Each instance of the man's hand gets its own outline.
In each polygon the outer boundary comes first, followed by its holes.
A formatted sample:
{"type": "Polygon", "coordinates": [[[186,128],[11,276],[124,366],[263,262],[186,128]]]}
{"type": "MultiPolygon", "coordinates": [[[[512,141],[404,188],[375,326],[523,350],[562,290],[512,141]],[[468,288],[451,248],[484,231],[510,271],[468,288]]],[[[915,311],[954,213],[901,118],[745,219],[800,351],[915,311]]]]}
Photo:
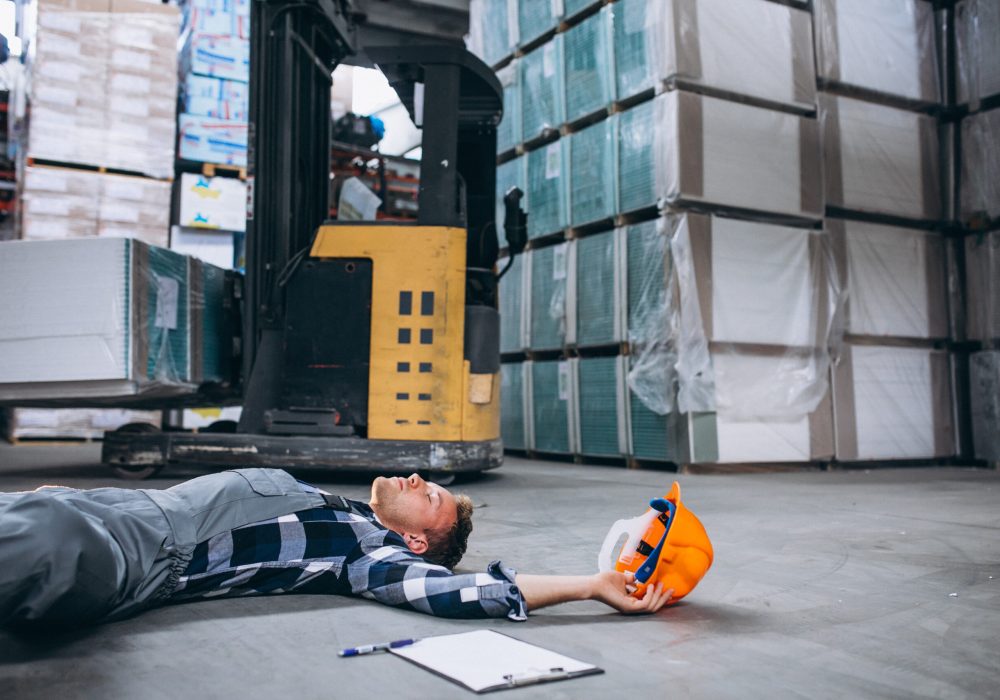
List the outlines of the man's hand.
{"type": "Polygon", "coordinates": [[[661,583],[648,587],[642,598],[638,599],[630,596],[636,589],[634,573],[630,572],[609,571],[595,574],[592,598],[600,601],[625,614],[634,614],[655,613],[668,603],[674,591],[670,589],[664,590],[661,583]]]}
{"type": "Polygon", "coordinates": [[[674,589],[663,590],[660,584],[648,588],[642,599],[633,598],[630,594],[636,590],[634,575],[630,572],[626,573],[611,571],[588,576],[551,576],[518,574],[516,582],[526,601],[529,611],[555,604],[578,600],[598,600],[625,614],[655,613],[668,603],[674,589]]]}

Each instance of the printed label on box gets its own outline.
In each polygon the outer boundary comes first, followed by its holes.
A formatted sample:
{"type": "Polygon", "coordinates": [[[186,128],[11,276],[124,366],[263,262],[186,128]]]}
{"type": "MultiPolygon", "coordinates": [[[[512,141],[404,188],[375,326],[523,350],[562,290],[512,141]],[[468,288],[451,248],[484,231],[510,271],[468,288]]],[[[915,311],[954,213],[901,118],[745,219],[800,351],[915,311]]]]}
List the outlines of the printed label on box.
{"type": "Polygon", "coordinates": [[[177,323],[179,292],[179,282],[175,279],[158,275],[154,275],[156,283],[156,310],[154,323],[155,327],[172,330],[177,328],[177,323]]]}
{"type": "Polygon", "coordinates": [[[547,147],[545,157],[545,178],[548,180],[559,177],[561,173],[561,151],[559,142],[555,142],[547,147]]]}
{"type": "Polygon", "coordinates": [[[553,281],[565,280],[567,276],[567,256],[568,244],[565,243],[555,246],[553,253],[553,281]]]}

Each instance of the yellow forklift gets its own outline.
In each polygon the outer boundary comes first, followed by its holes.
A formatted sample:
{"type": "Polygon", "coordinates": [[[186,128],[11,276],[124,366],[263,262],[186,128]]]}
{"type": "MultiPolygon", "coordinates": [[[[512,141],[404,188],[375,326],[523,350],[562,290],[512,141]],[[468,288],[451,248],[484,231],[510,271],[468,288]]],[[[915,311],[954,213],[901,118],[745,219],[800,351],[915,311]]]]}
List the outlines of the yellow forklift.
{"type": "MultiPolygon", "coordinates": [[[[246,274],[242,289],[242,361],[236,390],[242,397],[242,417],[230,432],[147,431],[130,426],[104,435],[102,460],[125,478],[147,478],[169,463],[206,468],[248,466],[420,472],[441,482],[460,472],[479,472],[500,466],[503,455],[499,431],[499,333],[495,172],[496,126],[502,115],[502,89],[491,69],[462,47],[451,45],[357,47],[357,17],[346,0],[253,1],[252,6],[246,274]],[[329,206],[331,72],[342,60],[360,54],[385,74],[423,134],[417,223],[327,221],[329,206]]],[[[519,253],[526,243],[526,218],[515,189],[505,199],[508,248],[519,253]]]]}

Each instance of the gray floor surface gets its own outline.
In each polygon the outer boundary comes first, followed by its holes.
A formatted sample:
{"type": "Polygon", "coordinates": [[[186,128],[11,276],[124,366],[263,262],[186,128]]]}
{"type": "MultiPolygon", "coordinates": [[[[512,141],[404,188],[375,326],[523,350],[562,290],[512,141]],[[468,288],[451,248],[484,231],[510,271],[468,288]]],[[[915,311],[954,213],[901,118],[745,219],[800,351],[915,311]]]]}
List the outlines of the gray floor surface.
{"type": "MultiPolygon", "coordinates": [[[[282,596],[210,601],[156,609],[129,620],[80,631],[62,638],[25,639],[0,632],[0,696],[7,698],[374,698],[468,698],[473,694],[389,654],[340,660],[338,648],[374,641],[490,628],[602,666],[603,675],[509,691],[517,698],[874,698],[1000,698],[1000,472],[958,469],[908,469],[677,477],[672,473],[509,459],[501,469],[456,487],[477,503],[476,526],[462,570],[481,570],[495,557],[524,572],[582,574],[594,571],[599,546],[613,520],[640,514],[649,498],[665,493],[674,477],[681,481],[685,503],[703,520],[715,544],[716,562],[703,583],[684,601],[653,616],[624,617],[597,603],[581,602],[537,611],[527,622],[442,620],[357,599],[314,596],[282,596]]],[[[0,446],[0,491],[25,490],[48,482],[80,487],[124,485],[99,466],[99,447],[0,446]]],[[[366,497],[366,479],[326,473],[306,478],[349,497],[366,497]]],[[[142,486],[166,487],[194,474],[169,471],[142,486]]]]}

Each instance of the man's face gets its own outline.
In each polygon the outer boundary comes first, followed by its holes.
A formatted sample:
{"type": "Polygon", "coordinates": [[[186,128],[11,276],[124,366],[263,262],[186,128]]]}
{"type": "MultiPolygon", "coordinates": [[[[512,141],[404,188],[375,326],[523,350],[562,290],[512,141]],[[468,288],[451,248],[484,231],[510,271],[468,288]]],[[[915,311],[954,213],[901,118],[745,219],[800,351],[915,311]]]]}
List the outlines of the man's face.
{"type": "Polygon", "coordinates": [[[403,535],[405,540],[409,535],[422,536],[429,530],[447,529],[457,521],[457,506],[453,495],[443,487],[424,481],[417,473],[406,477],[377,477],[372,485],[371,507],[386,527],[403,535]]]}

